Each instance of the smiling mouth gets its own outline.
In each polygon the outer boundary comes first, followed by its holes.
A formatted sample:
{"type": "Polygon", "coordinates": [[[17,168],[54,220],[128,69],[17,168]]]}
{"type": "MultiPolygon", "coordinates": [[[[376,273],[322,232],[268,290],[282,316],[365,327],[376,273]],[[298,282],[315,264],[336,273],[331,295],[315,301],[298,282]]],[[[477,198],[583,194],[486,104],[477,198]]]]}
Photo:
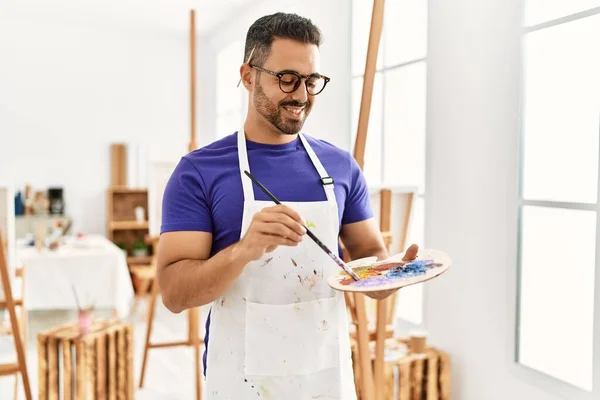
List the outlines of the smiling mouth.
{"type": "Polygon", "coordinates": [[[294,117],[299,118],[302,114],[305,108],[306,107],[287,106],[282,107],[290,114],[294,117]]]}

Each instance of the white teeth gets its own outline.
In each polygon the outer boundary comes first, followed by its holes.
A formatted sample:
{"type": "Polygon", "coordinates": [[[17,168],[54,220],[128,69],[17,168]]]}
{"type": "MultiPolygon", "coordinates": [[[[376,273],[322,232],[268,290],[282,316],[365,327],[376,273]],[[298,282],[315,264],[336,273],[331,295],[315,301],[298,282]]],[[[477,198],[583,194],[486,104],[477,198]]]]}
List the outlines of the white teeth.
{"type": "Polygon", "coordinates": [[[292,113],[296,115],[298,115],[302,112],[303,108],[304,107],[283,107],[287,110],[292,113]]]}

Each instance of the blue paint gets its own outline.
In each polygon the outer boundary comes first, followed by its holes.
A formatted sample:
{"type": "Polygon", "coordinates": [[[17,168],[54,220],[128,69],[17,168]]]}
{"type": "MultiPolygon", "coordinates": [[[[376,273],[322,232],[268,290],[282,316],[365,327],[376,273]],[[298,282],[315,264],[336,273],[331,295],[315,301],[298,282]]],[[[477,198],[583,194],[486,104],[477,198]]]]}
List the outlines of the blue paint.
{"type": "Polygon", "coordinates": [[[435,266],[435,264],[433,264],[433,260],[418,260],[407,263],[403,266],[394,267],[387,271],[385,275],[388,278],[408,278],[418,276],[425,274],[428,270],[435,266]]]}

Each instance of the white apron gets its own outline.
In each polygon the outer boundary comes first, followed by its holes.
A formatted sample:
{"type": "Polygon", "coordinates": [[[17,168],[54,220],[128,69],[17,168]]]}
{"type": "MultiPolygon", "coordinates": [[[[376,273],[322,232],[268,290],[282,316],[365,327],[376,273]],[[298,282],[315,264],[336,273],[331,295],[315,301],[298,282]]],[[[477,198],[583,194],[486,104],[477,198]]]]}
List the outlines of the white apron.
{"type": "MultiPolygon", "coordinates": [[[[259,260],[249,263],[228,291],[214,302],[211,313],[210,338],[208,348],[206,383],[207,399],[234,400],[256,399],[279,400],[356,400],[346,308],[343,293],[332,290],[327,283],[327,277],[340,268],[307,235],[297,247],[281,246],[259,260]]],[[[311,226],[311,230],[331,250],[337,249],[339,225],[337,205],[332,183],[323,186],[328,200],[320,202],[282,202],[300,213],[311,226]]],[[[240,171],[245,199],[241,235],[245,234],[255,213],[274,204],[270,201],[255,201],[253,183],[242,171],[249,169],[244,130],[238,131],[238,147],[240,171]]],[[[321,178],[328,177],[325,169],[304,137],[299,136],[321,178]]]]}

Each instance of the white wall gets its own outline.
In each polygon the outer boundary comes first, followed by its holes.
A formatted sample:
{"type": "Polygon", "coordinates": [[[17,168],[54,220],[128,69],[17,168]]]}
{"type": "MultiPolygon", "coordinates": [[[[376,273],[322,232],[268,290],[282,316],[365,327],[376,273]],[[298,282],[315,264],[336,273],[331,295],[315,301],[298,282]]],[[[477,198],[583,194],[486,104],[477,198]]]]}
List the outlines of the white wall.
{"type": "MultiPolygon", "coordinates": [[[[38,191],[54,185],[64,187],[67,214],[74,218],[73,231],[105,233],[106,189],[110,183],[110,142],[120,142],[142,146],[142,156],[162,160],[175,160],[186,151],[189,138],[189,45],[186,26],[179,31],[141,22],[126,24],[122,18],[111,18],[109,13],[94,16],[74,8],[57,7],[33,0],[18,2],[5,2],[0,6],[0,137],[0,180],[22,189],[28,182],[38,191]]],[[[350,98],[349,1],[321,2],[312,0],[300,4],[290,1],[279,3],[268,1],[254,5],[209,38],[212,51],[207,53],[208,44],[202,37],[197,40],[197,142],[200,147],[214,140],[215,49],[234,38],[244,39],[247,28],[258,16],[280,10],[295,11],[312,19],[324,30],[325,40],[322,50],[322,69],[333,78],[305,125],[308,132],[348,148],[350,98]]],[[[140,170],[139,180],[132,176],[128,184],[146,186],[148,176],[140,170]]],[[[130,172],[134,176],[133,162],[129,162],[130,172]]],[[[133,148],[130,161],[136,156],[133,148]]]]}
{"type": "MultiPolygon", "coordinates": [[[[275,1],[268,0],[253,5],[210,35],[208,41],[212,54],[211,64],[207,68],[214,68],[214,59],[219,49],[238,39],[244,44],[247,31],[251,24],[261,16],[280,11],[285,12],[293,12],[310,19],[323,31],[324,41],[321,50],[321,72],[332,79],[324,92],[317,96],[315,105],[304,127],[305,132],[349,150],[351,93],[350,20],[350,1],[346,0],[325,1],[319,0],[294,1],[286,0],[275,1]]],[[[213,102],[206,104],[206,116],[214,115],[216,111],[213,102]]],[[[206,95],[214,98],[216,86],[206,86],[206,95]]],[[[212,119],[208,117],[207,134],[215,129],[212,119]]],[[[244,54],[240,54],[240,65],[244,54]]],[[[237,80],[231,84],[238,84],[237,80]]],[[[244,90],[240,84],[240,90],[244,90]]]]}
{"type": "Polygon", "coordinates": [[[520,90],[521,0],[488,1],[474,0],[429,0],[430,5],[428,101],[426,240],[427,246],[445,250],[453,257],[453,268],[444,276],[428,284],[426,292],[426,321],[435,345],[449,351],[452,359],[453,398],[464,400],[503,400],[507,399],[554,400],[559,398],[525,380],[512,363],[513,358],[516,263],[516,229],[517,223],[519,110],[520,90]]]}
{"type": "MultiPolygon", "coordinates": [[[[110,183],[110,143],[115,141],[143,144],[149,157],[175,158],[186,152],[189,138],[189,45],[185,27],[177,32],[154,26],[132,23],[126,24],[120,19],[110,19],[109,13],[92,18],[88,14],[31,0],[3,3],[0,7],[0,182],[7,182],[21,189],[28,182],[36,189],[44,189],[52,185],[64,186],[67,213],[74,218],[73,231],[105,233],[106,189],[110,183]]],[[[201,41],[198,45],[198,59],[203,54],[201,41]]]]}

